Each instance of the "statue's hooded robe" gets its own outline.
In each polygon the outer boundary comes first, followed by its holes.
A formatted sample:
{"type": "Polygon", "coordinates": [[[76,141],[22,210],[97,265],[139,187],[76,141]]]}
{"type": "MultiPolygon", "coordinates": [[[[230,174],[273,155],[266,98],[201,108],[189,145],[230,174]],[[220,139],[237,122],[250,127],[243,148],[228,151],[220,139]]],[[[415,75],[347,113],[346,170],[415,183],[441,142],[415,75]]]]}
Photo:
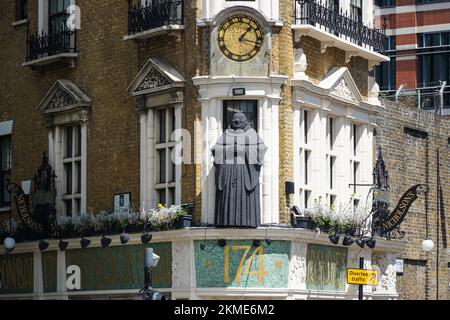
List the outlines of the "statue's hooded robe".
{"type": "Polygon", "coordinates": [[[267,149],[263,141],[251,126],[247,125],[244,129],[236,129],[228,128],[225,132],[218,140],[212,150],[214,157],[216,190],[215,213],[215,225],[218,227],[246,227],[255,228],[260,225],[260,197],[259,184],[260,170],[263,164],[264,156],[267,149]]]}

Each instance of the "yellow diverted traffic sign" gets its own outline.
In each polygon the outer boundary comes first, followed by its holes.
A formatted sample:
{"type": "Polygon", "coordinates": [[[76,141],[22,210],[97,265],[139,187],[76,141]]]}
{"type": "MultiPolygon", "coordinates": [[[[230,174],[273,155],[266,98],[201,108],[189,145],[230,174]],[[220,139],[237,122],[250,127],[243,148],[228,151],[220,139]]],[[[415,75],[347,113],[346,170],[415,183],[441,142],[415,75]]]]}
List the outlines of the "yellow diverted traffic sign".
{"type": "Polygon", "coordinates": [[[376,286],[378,283],[378,275],[376,270],[356,269],[348,269],[347,278],[347,283],[349,284],[366,285],[371,285],[376,286]]]}

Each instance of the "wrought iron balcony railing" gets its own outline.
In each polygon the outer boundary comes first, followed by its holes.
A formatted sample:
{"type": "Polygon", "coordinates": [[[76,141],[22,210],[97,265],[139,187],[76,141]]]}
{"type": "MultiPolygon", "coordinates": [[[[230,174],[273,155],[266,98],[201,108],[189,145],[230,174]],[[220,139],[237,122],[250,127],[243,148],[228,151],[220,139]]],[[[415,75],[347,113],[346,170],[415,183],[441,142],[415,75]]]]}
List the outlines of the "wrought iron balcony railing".
{"type": "Polygon", "coordinates": [[[183,25],[183,5],[184,1],[180,0],[176,1],[172,0],[156,0],[149,2],[147,0],[143,6],[140,1],[137,2],[132,0],[128,0],[129,5],[128,18],[128,33],[132,34],[168,25],[183,25]]]}
{"type": "Polygon", "coordinates": [[[384,52],[384,45],[386,37],[382,31],[377,29],[366,26],[360,21],[353,20],[347,13],[343,14],[342,8],[340,12],[329,7],[324,3],[313,0],[295,0],[295,24],[306,24],[317,25],[325,28],[326,31],[340,37],[355,43],[361,46],[364,45],[372,47],[374,51],[384,52]]]}
{"type": "Polygon", "coordinates": [[[66,27],[60,31],[51,34],[39,33],[35,33],[33,34],[28,31],[27,40],[27,52],[26,61],[28,62],[42,58],[51,56],[56,55],[62,53],[75,53],[76,51],[75,42],[76,30],[71,30],[66,27]]]}

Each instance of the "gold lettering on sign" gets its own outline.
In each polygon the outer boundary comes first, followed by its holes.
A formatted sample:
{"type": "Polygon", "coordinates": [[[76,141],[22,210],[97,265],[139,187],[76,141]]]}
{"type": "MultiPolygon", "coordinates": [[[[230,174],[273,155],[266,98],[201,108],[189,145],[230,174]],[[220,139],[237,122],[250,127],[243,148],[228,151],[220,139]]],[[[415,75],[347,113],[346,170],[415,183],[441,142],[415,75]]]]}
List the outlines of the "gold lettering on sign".
{"type": "Polygon", "coordinates": [[[0,289],[0,291],[5,290],[11,291],[18,290],[24,290],[28,289],[32,290],[33,286],[33,257],[9,257],[4,259],[0,259],[0,274],[2,282],[2,286],[0,289]]]}
{"type": "MultiPolygon", "coordinates": [[[[242,270],[245,265],[244,274],[247,275],[254,275],[258,276],[258,283],[265,283],[265,276],[269,274],[264,269],[264,249],[261,245],[253,251],[248,260],[246,265],[246,259],[251,248],[251,246],[233,246],[230,248],[234,251],[244,251],[239,263],[236,273],[235,277],[236,283],[240,284],[241,280],[242,270]],[[258,255],[258,271],[250,271],[253,262],[256,255],[258,255]]],[[[230,283],[229,274],[229,267],[230,261],[229,255],[230,247],[225,245],[224,250],[224,283],[230,283]]]]}
{"type": "Polygon", "coordinates": [[[17,209],[19,214],[23,220],[23,222],[33,230],[37,232],[43,232],[43,226],[39,224],[34,221],[29,215],[28,208],[25,199],[25,195],[22,193],[16,197],[17,207],[17,209]]]}
{"type": "Polygon", "coordinates": [[[390,229],[397,225],[405,215],[409,206],[411,205],[414,200],[415,200],[416,196],[415,192],[411,191],[409,191],[400,201],[398,206],[395,210],[394,213],[389,216],[387,220],[383,223],[383,227],[386,229],[390,229]]]}

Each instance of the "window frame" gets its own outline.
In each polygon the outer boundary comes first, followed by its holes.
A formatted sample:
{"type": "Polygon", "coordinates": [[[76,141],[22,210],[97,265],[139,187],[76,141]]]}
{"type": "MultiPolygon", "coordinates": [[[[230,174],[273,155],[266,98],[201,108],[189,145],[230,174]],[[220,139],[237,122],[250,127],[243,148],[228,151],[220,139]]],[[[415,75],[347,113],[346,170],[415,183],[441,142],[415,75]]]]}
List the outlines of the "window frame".
{"type": "Polygon", "coordinates": [[[15,17],[16,21],[20,21],[28,19],[28,1],[26,0],[16,0],[16,12],[15,17]]]}
{"type": "Polygon", "coordinates": [[[4,208],[12,206],[11,205],[11,200],[8,195],[9,201],[6,201],[5,196],[5,191],[8,192],[6,189],[6,184],[5,175],[10,177],[6,180],[9,180],[11,176],[12,162],[12,136],[13,135],[10,134],[6,135],[0,136],[0,179],[1,183],[0,194],[0,208],[4,208]],[[8,154],[9,158],[7,161],[8,165],[9,164],[8,168],[4,169],[3,166],[3,141],[6,139],[10,140],[9,141],[9,150],[8,154]]]}
{"type": "Polygon", "coordinates": [[[67,7],[64,8],[60,11],[58,11],[54,13],[51,12],[51,4],[52,0],[48,0],[48,10],[47,14],[48,24],[48,31],[47,31],[49,35],[59,33],[66,29],[66,25],[65,27],[64,25],[62,29],[58,29],[52,28],[52,26],[53,20],[57,20],[62,17],[66,22],[69,15],[67,12],[67,8],[72,4],[72,0],[55,0],[58,2],[62,1],[62,7],[64,7],[64,2],[67,1],[69,2],[67,7]]]}
{"type": "MultiPolygon", "coordinates": [[[[232,122],[228,123],[228,110],[229,104],[236,104],[245,102],[246,103],[250,103],[254,105],[251,106],[253,109],[252,113],[254,114],[253,120],[252,122],[250,118],[248,120],[254,130],[258,132],[258,100],[252,99],[235,99],[231,100],[223,100],[223,131],[225,131],[231,123],[232,122]]],[[[248,112],[238,111],[236,112],[242,112],[245,114],[249,113],[248,112]]]]}
{"type": "Polygon", "coordinates": [[[176,164],[171,161],[171,155],[177,143],[172,131],[176,130],[175,115],[175,108],[171,106],[164,106],[154,110],[155,114],[155,143],[154,147],[155,151],[155,188],[156,202],[166,206],[174,205],[176,202],[176,164]],[[159,114],[164,110],[165,124],[164,136],[165,141],[161,140],[161,121],[159,114]],[[160,155],[163,151],[165,155],[165,177],[163,182],[161,178],[161,160],[160,155]],[[163,200],[160,194],[162,192],[166,193],[163,200]],[[171,113],[171,117],[167,116],[171,113]]]}
{"type": "Polygon", "coordinates": [[[82,212],[82,185],[81,187],[83,177],[82,176],[83,157],[82,156],[82,129],[80,124],[68,124],[61,127],[62,133],[62,163],[63,177],[62,186],[63,190],[62,197],[62,214],[66,216],[72,216],[70,217],[79,216],[82,212]],[[67,155],[67,131],[70,127],[72,131],[71,144],[71,154],[67,155]],[[69,168],[69,164],[71,168],[71,188],[69,193],[68,186],[68,180],[66,168],[69,168]],[[67,206],[69,200],[71,204],[70,215],[67,206]],[[75,149],[79,149],[77,154],[75,149]],[[73,129],[77,128],[77,130],[73,129]]]}
{"type": "Polygon", "coordinates": [[[396,6],[396,1],[394,0],[376,0],[375,3],[375,5],[383,8],[386,7],[392,7],[396,6]]]}

